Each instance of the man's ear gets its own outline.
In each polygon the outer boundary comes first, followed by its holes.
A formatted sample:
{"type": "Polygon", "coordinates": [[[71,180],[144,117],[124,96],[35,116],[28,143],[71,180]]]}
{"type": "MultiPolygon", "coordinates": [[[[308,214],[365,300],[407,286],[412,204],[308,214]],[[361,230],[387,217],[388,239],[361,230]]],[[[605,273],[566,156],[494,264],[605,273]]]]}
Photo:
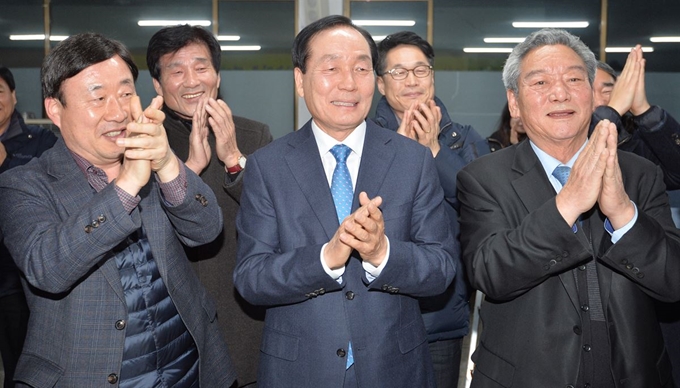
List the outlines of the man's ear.
{"type": "MultiPolygon", "coordinates": [[[[159,81],[154,78],[152,78],[153,85],[156,92],[158,96],[163,96],[163,93],[161,85],[160,85],[159,81]]],[[[219,81],[219,77],[218,80],[219,81]]],[[[219,86],[219,82],[218,83],[219,86]]]]}
{"type": "Polygon", "coordinates": [[[518,103],[516,94],[511,90],[506,90],[506,94],[508,102],[508,106],[511,117],[515,118],[519,118],[520,116],[520,111],[518,103]]]}
{"type": "Polygon", "coordinates": [[[50,120],[54,123],[55,126],[61,128],[61,115],[63,108],[63,106],[59,100],[55,98],[45,98],[44,103],[45,111],[50,120]]]}
{"type": "Polygon", "coordinates": [[[382,76],[377,76],[377,86],[380,93],[384,96],[385,94],[385,83],[382,76]]]}
{"type": "Polygon", "coordinates": [[[296,67],[294,70],[295,88],[298,95],[300,97],[304,98],[303,81],[303,74],[300,68],[296,67]]]}

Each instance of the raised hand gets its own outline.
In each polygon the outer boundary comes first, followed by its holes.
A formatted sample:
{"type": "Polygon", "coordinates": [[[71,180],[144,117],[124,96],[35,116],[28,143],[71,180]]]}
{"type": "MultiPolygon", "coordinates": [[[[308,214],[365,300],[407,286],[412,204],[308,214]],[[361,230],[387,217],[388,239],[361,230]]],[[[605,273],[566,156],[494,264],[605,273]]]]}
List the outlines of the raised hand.
{"type": "Polygon", "coordinates": [[[634,205],[630,201],[629,197],[625,191],[623,183],[622,175],[618,161],[617,146],[617,133],[615,125],[611,124],[607,126],[608,132],[606,146],[609,153],[606,163],[606,168],[602,180],[602,188],[598,200],[598,204],[600,209],[607,217],[615,230],[619,229],[627,224],[634,217],[635,211],[634,205]]]}
{"type": "Polygon", "coordinates": [[[348,217],[341,226],[345,232],[340,235],[341,241],[353,249],[358,251],[363,260],[377,267],[381,264],[387,252],[387,240],[384,232],[385,228],[382,213],[379,208],[382,203],[382,198],[378,196],[370,200],[366,192],[361,192],[359,196],[359,200],[361,207],[348,217]]]}
{"type": "Polygon", "coordinates": [[[440,145],[438,139],[440,128],[439,124],[441,120],[441,109],[436,104],[433,99],[427,102],[429,103],[420,103],[417,107],[413,114],[412,125],[416,135],[417,141],[430,149],[435,158],[440,150],[440,145]]]}
{"type": "Polygon", "coordinates": [[[186,166],[198,175],[203,171],[210,161],[211,153],[211,149],[208,140],[208,136],[209,132],[207,120],[207,113],[205,107],[207,99],[201,99],[198,103],[192,119],[192,127],[189,139],[189,154],[186,162],[186,166]]]}
{"type": "Polygon", "coordinates": [[[236,142],[235,127],[231,110],[224,101],[211,98],[206,103],[205,108],[208,115],[208,122],[214,133],[216,138],[216,152],[219,159],[228,167],[235,166],[238,162],[238,158],[242,155],[236,142]]]}
{"type": "Polygon", "coordinates": [[[397,128],[397,133],[417,141],[416,134],[411,123],[412,123],[414,112],[416,108],[416,104],[414,103],[403,113],[402,120],[398,129],[397,128]]]}
{"type": "Polygon", "coordinates": [[[607,139],[611,128],[616,132],[616,126],[607,120],[602,120],[596,127],[587,144],[575,162],[567,182],[556,197],[556,203],[558,210],[569,226],[573,225],[580,215],[590,210],[599,199],[609,151],[607,147],[607,139]]]}

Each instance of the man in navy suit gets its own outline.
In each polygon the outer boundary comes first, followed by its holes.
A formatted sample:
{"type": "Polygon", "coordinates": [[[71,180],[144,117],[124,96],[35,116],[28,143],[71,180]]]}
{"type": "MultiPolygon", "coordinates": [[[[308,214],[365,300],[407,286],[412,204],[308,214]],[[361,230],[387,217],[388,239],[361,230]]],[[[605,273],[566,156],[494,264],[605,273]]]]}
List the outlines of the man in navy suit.
{"type": "Polygon", "coordinates": [[[45,110],[62,135],[53,148],[27,164],[0,175],[0,226],[6,245],[24,277],[23,283],[30,312],[28,333],[14,378],[21,387],[82,387],[105,386],[132,387],[228,387],[235,379],[235,371],[218,328],[215,304],[201,285],[184,252],[183,245],[194,246],[212,241],[222,230],[222,215],[212,190],[171,152],[163,125],[162,98],[157,97],[143,113],[134,85],[138,71],[127,48],[96,33],[75,35],[60,43],[46,58],[41,71],[45,110]]]}
{"type": "Polygon", "coordinates": [[[239,249],[234,281],[239,292],[251,303],[267,306],[258,382],[259,387],[374,387],[387,386],[434,387],[433,372],[417,297],[441,294],[455,277],[456,269],[452,256],[457,247],[449,228],[441,189],[431,152],[412,140],[365,120],[374,93],[376,46],[369,34],[341,16],[329,16],[307,26],[298,35],[292,47],[296,92],[303,97],[313,119],[298,130],[255,152],[249,159],[237,223],[239,249]],[[335,189],[337,175],[350,184],[346,215],[341,209],[343,204],[335,189]],[[350,151],[346,161],[334,153],[337,147],[350,151]]]}

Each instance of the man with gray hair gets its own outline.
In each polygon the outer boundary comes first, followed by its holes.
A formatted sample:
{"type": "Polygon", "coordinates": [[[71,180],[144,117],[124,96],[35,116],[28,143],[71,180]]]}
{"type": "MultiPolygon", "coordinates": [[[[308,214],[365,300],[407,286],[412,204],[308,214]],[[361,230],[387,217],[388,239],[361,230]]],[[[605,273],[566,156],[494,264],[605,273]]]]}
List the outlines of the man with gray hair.
{"type": "Polygon", "coordinates": [[[673,227],[661,171],[652,163],[630,153],[617,151],[617,127],[606,119],[598,123],[588,139],[593,106],[593,83],[597,63],[592,52],[576,37],[563,30],[544,29],[533,33],[512,51],[502,72],[511,115],[522,119],[529,140],[469,163],[458,175],[463,257],[471,284],[487,295],[480,313],[484,323],[481,342],[473,357],[476,364],[472,387],[672,387],[670,367],[654,309],[654,300],[680,300],[680,260],[680,233],[673,227]]]}

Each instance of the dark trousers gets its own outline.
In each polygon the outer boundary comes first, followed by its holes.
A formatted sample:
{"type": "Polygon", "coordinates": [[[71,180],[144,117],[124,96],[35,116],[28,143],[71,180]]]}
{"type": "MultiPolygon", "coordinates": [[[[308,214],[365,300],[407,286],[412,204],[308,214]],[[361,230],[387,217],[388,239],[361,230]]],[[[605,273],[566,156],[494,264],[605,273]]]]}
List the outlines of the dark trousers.
{"type": "Polygon", "coordinates": [[[455,338],[457,339],[443,340],[429,343],[429,348],[433,364],[435,376],[435,380],[438,388],[457,388],[461,361],[462,346],[463,338],[455,338]]]}
{"type": "Polygon", "coordinates": [[[13,377],[19,357],[21,353],[27,329],[28,323],[29,312],[23,292],[19,292],[0,298],[0,353],[2,358],[5,376],[4,388],[14,388],[13,377]]]}

